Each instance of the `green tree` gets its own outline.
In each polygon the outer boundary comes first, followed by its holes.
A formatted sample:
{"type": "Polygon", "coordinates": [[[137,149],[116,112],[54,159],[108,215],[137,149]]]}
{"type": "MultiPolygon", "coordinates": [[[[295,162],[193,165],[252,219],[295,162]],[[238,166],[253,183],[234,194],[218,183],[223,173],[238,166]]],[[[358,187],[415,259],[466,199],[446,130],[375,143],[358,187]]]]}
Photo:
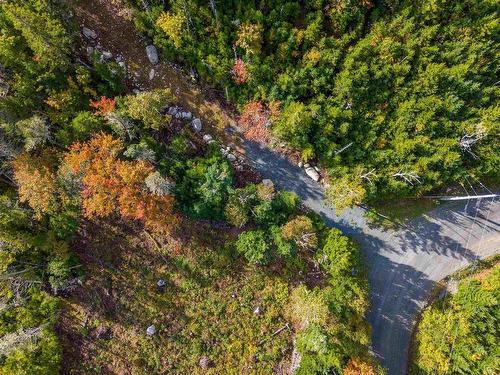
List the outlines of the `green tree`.
{"type": "Polygon", "coordinates": [[[495,267],[487,277],[478,280],[473,279],[465,280],[459,284],[458,292],[434,304],[423,313],[417,332],[417,354],[415,364],[424,374],[446,374],[450,373],[465,374],[495,374],[498,369],[497,342],[498,332],[498,298],[500,287],[500,267],[495,267]]]}
{"type": "Polygon", "coordinates": [[[354,205],[359,204],[365,199],[366,191],[359,178],[353,178],[347,175],[332,180],[326,190],[326,199],[335,209],[338,215],[339,214],[346,209],[354,205]]]}
{"type": "Polygon", "coordinates": [[[123,101],[124,112],[131,118],[142,122],[146,128],[150,128],[154,130],[160,130],[169,123],[170,118],[162,113],[167,105],[173,102],[174,98],[169,89],[158,89],[152,91],[142,92],[135,95],[126,96],[123,101]]]}
{"type": "Polygon", "coordinates": [[[238,237],[236,244],[236,249],[238,253],[244,255],[245,257],[250,263],[266,265],[271,261],[271,254],[270,250],[269,241],[265,232],[261,230],[254,230],[241,233],[238,237]]]}

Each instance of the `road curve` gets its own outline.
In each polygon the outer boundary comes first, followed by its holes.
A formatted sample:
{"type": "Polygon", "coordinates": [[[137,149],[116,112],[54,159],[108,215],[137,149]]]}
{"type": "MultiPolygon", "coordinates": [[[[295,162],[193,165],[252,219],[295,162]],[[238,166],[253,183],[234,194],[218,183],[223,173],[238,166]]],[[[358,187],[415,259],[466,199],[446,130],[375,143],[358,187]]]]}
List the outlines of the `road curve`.
{"type": "Polygon", "coordinates": [[[323,187],[305,175],[304,171],[284,157],[254,142],[244,141],[243,146],[247,160],[266,178],[271,178],[278,188],[295,192],[300,196],[306,206],[322,215],[328,225],[338,228],[359,242],[369,268],[371,310],[367,318],[373,327],[372,340],[372,350],[390,375],[402,375],[407,373],[408,353],[413,325],[435,283],[478,258],[483,258],[500,252],[500,203],[492,200],[471,202],[455,202],[444,205],[435,210],[412,221],[406,229],[386,230],[370,226],[363,216],[364,210],[357,207],[345,211],[339,216],[324,203],[324,192],[323,187]]]}

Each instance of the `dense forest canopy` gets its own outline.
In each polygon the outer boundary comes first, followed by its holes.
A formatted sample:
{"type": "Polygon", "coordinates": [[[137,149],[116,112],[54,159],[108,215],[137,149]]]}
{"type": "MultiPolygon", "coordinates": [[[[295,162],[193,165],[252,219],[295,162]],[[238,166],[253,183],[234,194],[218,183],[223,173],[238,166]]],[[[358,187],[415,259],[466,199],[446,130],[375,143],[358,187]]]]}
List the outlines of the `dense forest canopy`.
{"type": "Polygon", "coordinates": [[[499,366],[497,337],[499,333],[498,320],[499,309],[500,269],[497,264],[487,275],[471,278],[461,281],[457,292],[434,304],[423,313],[416,337],[416,351],[415,366],[418,374],[494,374],[498,372],[499,366]]]}
{"type": "Polygon", "coordinates": [[[493,0],[429,1],[314,0],[300,1],[199,1],[195,0],[149,1],[129,0],[139,9],[138,28],[150,34],[168,57],[195,69],[203,79],[228,91],[228,99],[238,104],[243,111],[247,103],[259,102],[266,106],[279,103],[281,114],[262,126],[268,126],[274,136],[300,150],[304,159],[317,159],[327,168],[334,190],[330,200],[339,208],[359,201],[421,194],[444,185],[462,181],[465,176],[481,179],[487,175],[498,182],[499,172],[498,45],[498,4],[493,0]],[[349,192],[345,197],[339,191],[349,192]]]}

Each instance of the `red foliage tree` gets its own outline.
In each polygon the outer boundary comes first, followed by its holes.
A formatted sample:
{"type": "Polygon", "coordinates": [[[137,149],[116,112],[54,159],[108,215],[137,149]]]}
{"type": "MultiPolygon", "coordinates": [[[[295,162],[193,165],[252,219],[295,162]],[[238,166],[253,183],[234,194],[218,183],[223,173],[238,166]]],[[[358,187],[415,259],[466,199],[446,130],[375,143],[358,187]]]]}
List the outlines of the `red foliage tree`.
{"type": "Polygon", "coordinates": [[[235,63],[231,71],[231,74],[235,83],[238,85],[245,83],[247,81],[248,75],[245,62],[241,59],[236,59],[235,63]]]}

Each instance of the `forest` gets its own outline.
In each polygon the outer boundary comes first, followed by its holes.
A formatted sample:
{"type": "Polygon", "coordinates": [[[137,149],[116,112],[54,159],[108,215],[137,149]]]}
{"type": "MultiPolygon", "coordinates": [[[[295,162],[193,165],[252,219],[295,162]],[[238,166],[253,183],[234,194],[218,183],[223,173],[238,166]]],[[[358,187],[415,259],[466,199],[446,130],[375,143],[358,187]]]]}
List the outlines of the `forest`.
{"type": "MultiPolygon", "coordinates": [[[[134,64],[109,57],[101,48],[88,48],[94,31],[82,28],[83,0],[0,0],[0,374],[316,374],[373,375],[386,373],[370,349],[371,338],[368,272],[359,244],[303,206],[296,193],[280,190],[237,156],[232,161],[222,140],[199,132],[189,111],[189,122],[179,116],[180,93],[166,86],[137,89],[132,83],[134,64]]],[[[286,1],[112,0],[105,5],[127,4],[125,15],[143,39],[157,46],[161,58],[187,71],[199,87],[209,88],[235,114],[247,140],[273,145],[283,144],[305,162],[315,162],[323,169],[328,201],[339,211],[356,204],[423,195],[468,179],[499,182],[498,31],[497,3],[487,0],[433,1],[309,0],[298,2],[286,1]]],[[[464,312],[458,318],[423,315],[418,362],[430,373],[481,371],[491,368],[491,327],[472,327],[475,334],[488,333],[482,342],[468,343],[469,321],[478,311],[490,320],[498,288],[497,272],[492,280],[470,283],[442,303],[464,312]],[[463,356],[471,355],[478,360],[468,365],[457,351],[451,365],[429,359],[435,344],[425,335],[427,324],[437,319],[459,319],[463,327],[463,356]],[[468,297],[483,297],[480,307],[468,297]]]]}
{"type": "Polygon", "coordinates": [[[497,182],[499,177],[498,46],[498,4],[493,0],[427,1],[423,2],[387,0],[225,1],[172,0],[166,5],[160,0],[130,0],[139,10],[137,28],[151,36],[167,57],[190,67],[202,80],[219,87],[242,112],[241,126],[257,141],[268,141],[270,137],[300,151],[304,161],[317,160],[326,170],[330,184],[329,199],[339,209],[364,201],[372,202],[397,197],[419,196],[464,180],[488,178],[497,182]]]}
{"type": "Polygon", "coordinates": [[[0,53],[2,96],[0,101],[1,167],[0,224],[1,251],[0,368],[1,374],[122,373],[127,369],[135,374],[200,372],[216,374],[229,372],[268,373],[292,367],[297,374],[333,372],[375,374],[380,368],[368,350],[371,329],[365,319],[368,304],[366,271],[357,244],[336,229],[327,228],[319,215],[303,210],[295,193],[276,190],[272,182],[245,178],[219,150],[219,141],[206,144],[195,131],[164,111],[176,103],[175,94],[164,88],[132,93],[126,84],[126,72],[118,62],[107,60],[97,50],[87,56],[81,54],[78,44],[80,29],[69,16],[71,4],[38,0],[5,1],[0,4],[0,53]]]}
{"type": "Polygon", "coordinates": [[[496,317],[499,311],[498,306],[499,295],[500,269],[496,263],[491,269],[484,271],[460,281],[457,291],[434,303],[424,311],[416,337],[416,352],[414,366],[414,374],[450,373],[463,374],[494,374],[498,369],[496,317]]]}

